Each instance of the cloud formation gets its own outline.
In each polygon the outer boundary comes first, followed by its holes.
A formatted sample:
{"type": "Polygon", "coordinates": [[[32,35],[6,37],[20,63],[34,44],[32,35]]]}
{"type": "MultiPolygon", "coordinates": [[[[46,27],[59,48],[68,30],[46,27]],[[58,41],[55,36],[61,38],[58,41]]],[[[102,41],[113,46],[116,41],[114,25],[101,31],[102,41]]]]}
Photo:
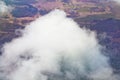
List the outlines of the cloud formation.
{"type": "Polygon", "coordinates": [[[0,1],[0,16],[4,16],[7,15],[10,11],[11,13],[12,7],[11,6],[7,6],[5,2],[4,1],[0,1]]]}
{"type": "Polygon", "coordinates": [[[111,0],[119,3],[120,3],[120,0],[111,0]]]}
{"type": "Polygon", "coordinates": [[[22,36],[13,40],[9,43],[6,43],[3,47],[2,52],[3,50],[3,53],[0,59],[0,78],[4,80],[56,80],[117,80],[113,74],[112,69],[109,65],[108,60],[108,58],[103,55],[102,54],[102,46],[99,45],[94,32],[79,27],[77,23],[76,23],[71,19],[66,17],[66,13],[63,11],[59,10],[55,10],[44,16],[39,18],[28,25],[25,29],[21,31],[22,36]]]}

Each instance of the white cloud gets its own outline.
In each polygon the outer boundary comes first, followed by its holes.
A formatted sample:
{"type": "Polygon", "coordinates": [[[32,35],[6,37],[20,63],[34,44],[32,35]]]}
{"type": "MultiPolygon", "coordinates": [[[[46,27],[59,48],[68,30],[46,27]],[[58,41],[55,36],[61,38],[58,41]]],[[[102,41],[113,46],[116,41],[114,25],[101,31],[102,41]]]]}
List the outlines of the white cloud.
{"type": "Polygon", "coordinates": [[[120,3],[120,0],[112,0],[117,2],[120,3]]]}
{"type": "Polygon", "coordinates": [[[11,6],[7,6],[3,1],[0,1],[0,16],[3,16],[7,14],[11,11],[12,7],[11,6]]]}
{"type": "Polygon", "coordinates": [[[6,43],[3,48],[3,54],[0,59],[1,59],[0,66],[0,71],[1,76],[0,77],[4,79],[7,78],[10,80],[62,80],[80,80],[84,79],[86,80],[90,79],[97,80],[116,80],[111,68],[108,62],[108,58],[103,55],[101,50],[102,48],[98,43],[97,39],[96,38],[96,34],[92,31],[80,28],[72,19],[66,17],[66,13],[60,10],[55,10],[44,16],[39,18],[28,25],[22,32],[22,37],[17,38],[10,42],[11,43],[6,43]]]}

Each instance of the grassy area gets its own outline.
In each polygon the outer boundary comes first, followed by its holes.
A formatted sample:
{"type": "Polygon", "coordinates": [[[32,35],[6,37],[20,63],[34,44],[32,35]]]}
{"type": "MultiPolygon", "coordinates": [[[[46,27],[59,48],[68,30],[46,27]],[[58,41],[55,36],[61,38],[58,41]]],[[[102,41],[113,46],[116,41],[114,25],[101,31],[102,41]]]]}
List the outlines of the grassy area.
{"type": "Polygon", "coordinates": [[[103,14],[99,15],[93,15],[82,18],[77,18],[76,20],[80,19],[78,20],[82,21],[87,21],[100,20],[111,18],[115,18],[116,17],[112,14],[103,14]]]}
{"type": "Polygon", "coordinates": [[[88,7],[83,7],[79,9],[78,12],[90,12],[90,8],[88,7]]]}

